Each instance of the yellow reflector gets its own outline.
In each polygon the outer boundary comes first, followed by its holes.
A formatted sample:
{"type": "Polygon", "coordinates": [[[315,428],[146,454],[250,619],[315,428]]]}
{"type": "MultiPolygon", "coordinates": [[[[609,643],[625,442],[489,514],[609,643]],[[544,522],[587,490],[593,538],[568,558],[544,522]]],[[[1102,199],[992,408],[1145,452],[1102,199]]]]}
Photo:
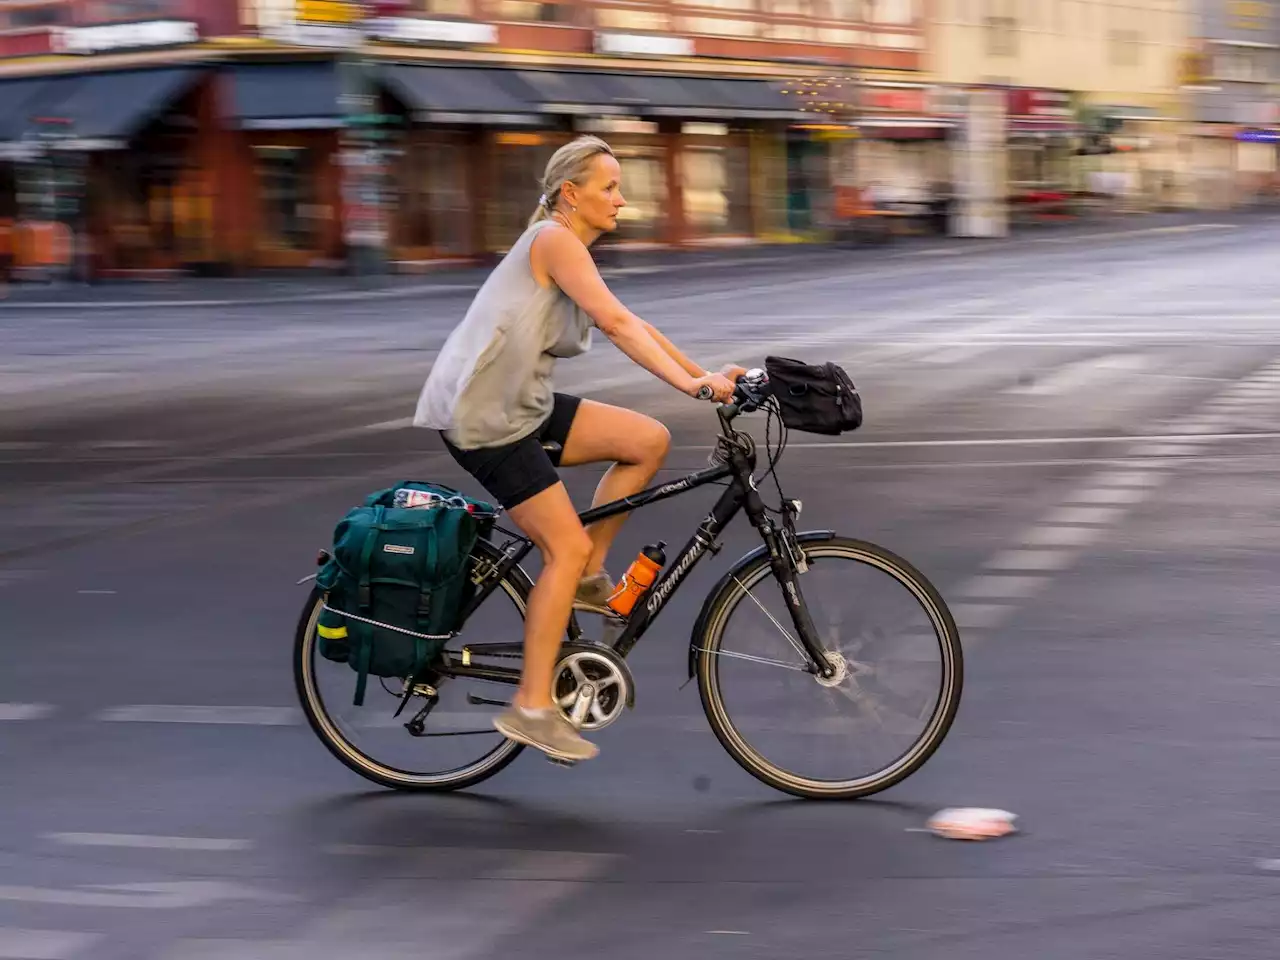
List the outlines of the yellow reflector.
{"type": "Polygon", "coordinates": [[[317,628],[318,633],[321,638],[328,639],[342,639],[347,637],[348,633],[346,626],[331,627],[320,624],[317,628]]]}

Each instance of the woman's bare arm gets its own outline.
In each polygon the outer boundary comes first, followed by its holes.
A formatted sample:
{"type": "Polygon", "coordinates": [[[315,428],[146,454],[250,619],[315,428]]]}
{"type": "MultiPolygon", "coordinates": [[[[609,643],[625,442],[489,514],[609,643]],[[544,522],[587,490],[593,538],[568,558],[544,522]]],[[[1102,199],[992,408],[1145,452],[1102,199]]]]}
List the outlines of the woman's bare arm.
{"type": "Polygon", "coordinates": [[[541,232],[535,240],[535,247],[542,265],[553,282],[585,312],[602,332],[632,360],[675,388],[693,397],[704,384],[711,383],[716,399],[724,401],[731,398],[734,386],[723,377],[708,376],[659,334],[655,337],[656,330],[625,307],[607,287],[586,247],[567,229],[549,229],[541,232]]]}

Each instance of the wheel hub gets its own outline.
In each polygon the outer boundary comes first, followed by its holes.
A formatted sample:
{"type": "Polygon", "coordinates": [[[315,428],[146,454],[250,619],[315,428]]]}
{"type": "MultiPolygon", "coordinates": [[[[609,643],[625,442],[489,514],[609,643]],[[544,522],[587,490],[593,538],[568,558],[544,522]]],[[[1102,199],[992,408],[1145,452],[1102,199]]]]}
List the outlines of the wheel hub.
{"type": "Polygon", "coordinates": [[[831,677],[824,677],[820,674],[815,675],[815,679],[820,686],[831,688],[839,686],[848,678],[850,672],[848,662],[844,656],[839,651],[827,650],[824,654],[833,671],[831,677]]]}

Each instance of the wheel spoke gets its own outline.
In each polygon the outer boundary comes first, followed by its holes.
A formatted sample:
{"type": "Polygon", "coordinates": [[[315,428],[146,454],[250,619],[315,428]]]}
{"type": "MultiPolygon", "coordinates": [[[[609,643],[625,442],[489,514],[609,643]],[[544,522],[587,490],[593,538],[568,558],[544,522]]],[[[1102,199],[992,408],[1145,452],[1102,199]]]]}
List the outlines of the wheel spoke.
{"type": "Polygon", "coordinates": [[[921,575],[884,550],[865,543],[837,538],[805,546],[810,566],[802,597],[821,633],[824,649],[842,665],[833,685],[814,675],[810,660],[788,623],[780,592],[759,589],[772,578],[768,558],[761,558],[734,574],[708,609],[705,632],[694,643],[700,690],[707,716],[724,746],[740,765],[764,782],[780,790],[807,797],[859,797],[877,793],[909,776],[932,755],[948,732],[959,701],[963,668],[959,637],[948,627],[943,598],[921,575]],[[867,628],[849,629],[862,624],[882,624],[889,635],[925,633],[935,642],[914,644],[905,658],[897,648],[868,641],[867,628]],[[775,657],[778,632],[803,659],[802,665],[775,657]],[[766,623],[751,610],[753,606],[765,614],[766,623]]]}
{"type": "Polygon", "coordinates": [[[809,656],[803,647],[783,625],[745,585],[735,575],[734,579],[747,595],[766,616],[786,639],[801,657],[808,663],[809,656]]]}

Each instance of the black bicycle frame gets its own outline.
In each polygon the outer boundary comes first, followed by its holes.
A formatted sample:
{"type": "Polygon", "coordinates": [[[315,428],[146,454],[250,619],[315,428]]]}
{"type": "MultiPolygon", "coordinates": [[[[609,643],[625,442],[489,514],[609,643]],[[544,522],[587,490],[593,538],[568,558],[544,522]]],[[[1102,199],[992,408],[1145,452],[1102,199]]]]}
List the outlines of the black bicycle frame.
{"type": "MultiPolygon", "coordinates": [[[[754,456],[734,447],[728,461],[578,514],[584,526],[646,506],[721,480],[730,479],[730,484],[658,581],[641,597],[612,646],[624,658],[666,605],[682,581],[707,552],[719,552],[717,537],[744,507],[753,526],[761,533],[770,556],[772,570],[782,589],[783,596],[803,644],[816,671],[827,677],[832,672],[820,645],[810,616],[800,596],[795,569],[778,529],[771,521],[753,482],[754,456]]],[[[533,541],[514,534],[502,560],[483,572],[483,584],[463,614],[463,622],[482,603],[504,577],[533,549],[533,541]]],[[[518,676],[518,671],[464,664],[450,658],[449,675],[510,682],[518,676]]],[[[730,435],[728,420],[721,415],[726,436],[730,435]]]]}

